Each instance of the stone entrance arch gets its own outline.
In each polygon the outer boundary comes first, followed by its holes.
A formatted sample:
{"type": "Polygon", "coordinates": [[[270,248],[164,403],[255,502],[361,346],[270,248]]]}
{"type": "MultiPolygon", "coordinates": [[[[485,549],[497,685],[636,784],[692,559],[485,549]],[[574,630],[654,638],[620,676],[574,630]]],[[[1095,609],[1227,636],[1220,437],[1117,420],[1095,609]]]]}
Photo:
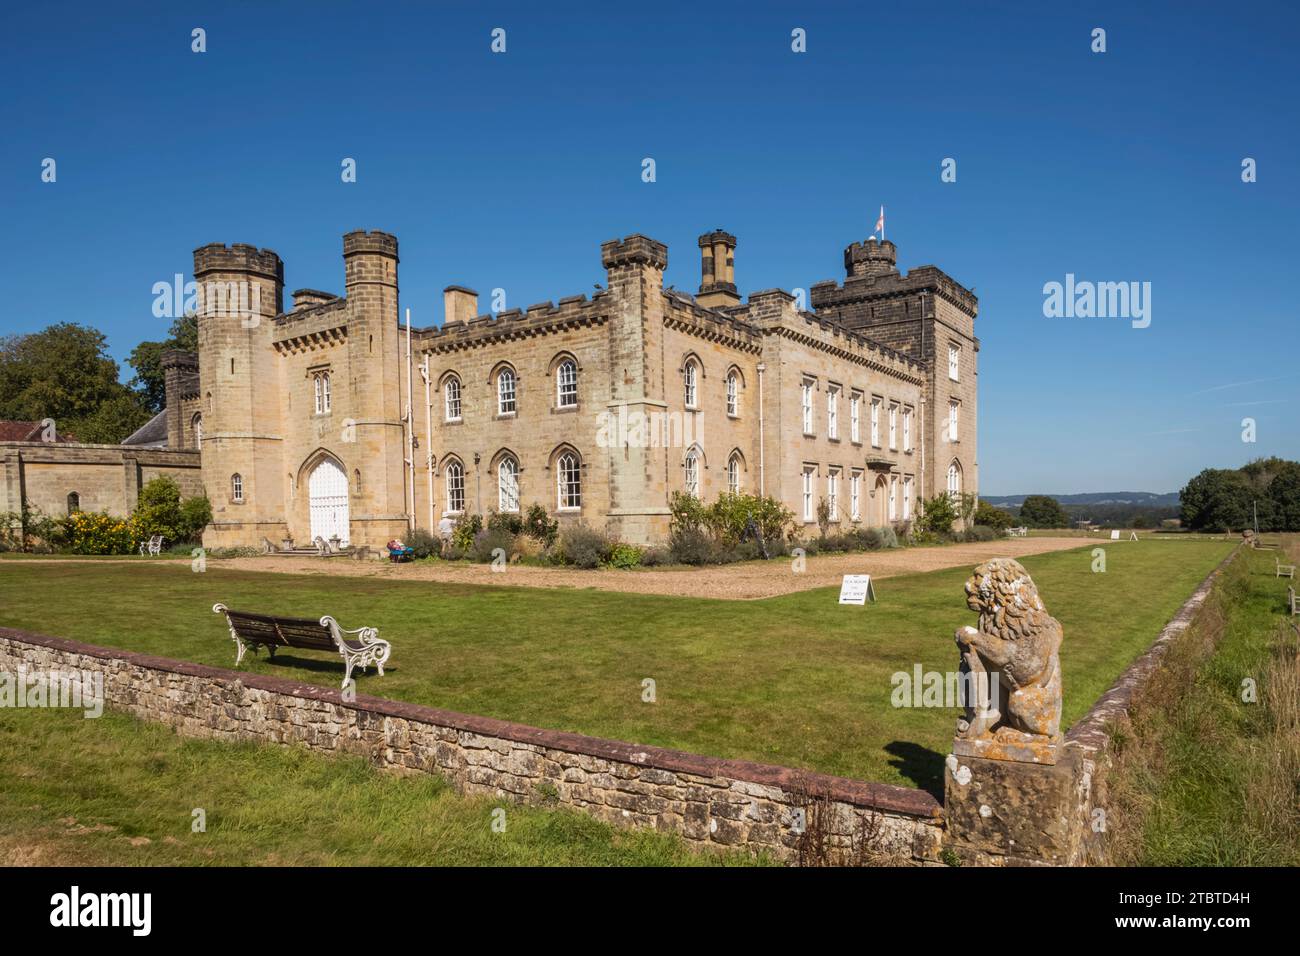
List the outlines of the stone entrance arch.
{"type": "Polygon", "coordinates": [[[349,492],[347,474],[336,460],[330,457],[322,457],[311,469],[308,479],[310,533],[313,541],[319,536],[327,541],[336,536],[345,547],[349,544],[349,492]]]}

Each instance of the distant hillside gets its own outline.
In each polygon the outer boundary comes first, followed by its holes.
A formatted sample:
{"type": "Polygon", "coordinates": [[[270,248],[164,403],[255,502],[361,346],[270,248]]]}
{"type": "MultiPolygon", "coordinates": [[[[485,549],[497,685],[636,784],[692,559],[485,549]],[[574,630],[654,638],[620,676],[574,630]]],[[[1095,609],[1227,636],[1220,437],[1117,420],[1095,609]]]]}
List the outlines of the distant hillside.
{"type": "MultiPolygon", "coordinates": [[[[1179,492],[1160,493],[1140,492],[1103,492],[1099,493],[1065,494],[1049,494],[1064,506],[1077,505],[1131,505],[1147,507],[1178,507],[1180,503],[1179,492]]],[[[981,500],[998,507],[1021,507],[1027,494],[997,496],[993,495],[980,495],[981,500]]]]}

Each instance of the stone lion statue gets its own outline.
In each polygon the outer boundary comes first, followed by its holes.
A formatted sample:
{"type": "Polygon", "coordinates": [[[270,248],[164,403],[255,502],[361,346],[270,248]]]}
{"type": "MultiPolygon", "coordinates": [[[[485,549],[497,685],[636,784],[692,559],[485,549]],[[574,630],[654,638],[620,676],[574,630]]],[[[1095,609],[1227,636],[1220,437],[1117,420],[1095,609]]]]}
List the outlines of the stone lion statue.
{"type": "Polygon", "coordinates": [[[1059,738],[1062,687],[1059,655],[1062,633],[1061,624],[1047,613],[1032,578],[1018,561],[1001,557],[977,566],[965,585],[968,606],[979,613],[978,628],[962,627],[954,635],[962,656],[961,668],[964,686],[969,689],[965,719],[958,721],[958,737],[1012,743],[1048,742],[1059,738]]]}

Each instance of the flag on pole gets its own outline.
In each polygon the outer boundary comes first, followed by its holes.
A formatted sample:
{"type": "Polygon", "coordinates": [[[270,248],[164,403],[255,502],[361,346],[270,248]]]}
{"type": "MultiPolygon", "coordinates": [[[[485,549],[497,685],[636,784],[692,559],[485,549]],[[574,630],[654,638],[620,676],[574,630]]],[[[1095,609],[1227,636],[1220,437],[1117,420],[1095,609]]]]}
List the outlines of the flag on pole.
{"type": "Polygon", "coordinates": [[[879,217],[875,226],[875,233],[878,233],[881,241],[884,241],[885,217],[883,205],[880,208],[879,217]]]}

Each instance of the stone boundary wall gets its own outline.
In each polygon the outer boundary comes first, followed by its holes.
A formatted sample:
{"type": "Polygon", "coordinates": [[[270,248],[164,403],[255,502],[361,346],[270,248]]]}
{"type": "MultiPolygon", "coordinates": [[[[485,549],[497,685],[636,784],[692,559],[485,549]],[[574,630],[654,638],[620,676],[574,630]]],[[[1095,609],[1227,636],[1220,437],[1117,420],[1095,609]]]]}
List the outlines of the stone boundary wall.
{"type": "Polygon", "coordinates": [[[797,821],[825,836],[823,844],[847,853],[864,844],[872,858],[910,864],[938,863],[942,839],[942,815],[939,801],[925,791],[590,737],[361,695],[349,703],[335,690],[0,627],[0,670],[87,670],[104,674],[105,705],[172,726],[182,735],[223,740],[303,745],[316,751],[362,755],[379,768],[396,772],[442,774],[461,792],[530,804],[557,803],[581,810],[610,823],[677,833],[693,845],[766,851],[779,860],[795,860],[802,839],[797,821]]]}

